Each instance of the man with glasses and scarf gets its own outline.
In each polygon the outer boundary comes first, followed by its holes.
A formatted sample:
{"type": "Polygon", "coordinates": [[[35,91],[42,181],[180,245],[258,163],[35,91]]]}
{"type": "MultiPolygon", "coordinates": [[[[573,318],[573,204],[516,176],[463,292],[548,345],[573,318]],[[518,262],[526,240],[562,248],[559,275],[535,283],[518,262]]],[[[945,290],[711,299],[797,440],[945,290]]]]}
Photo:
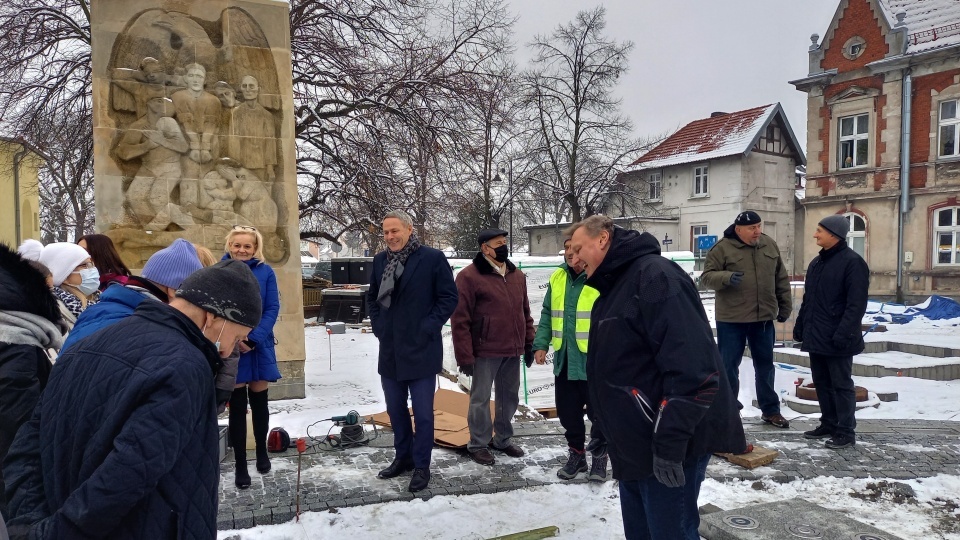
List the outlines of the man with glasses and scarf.
{"type": "Polygon", "coordinates": [[[451,320],[455,356],[461,372],[472,377],[468,415],[470,435],[468,450],[472,459],[482,465],[494,465],[495,459],[487,446],[515,458],[524,456],[523,450],[512,442],[512,418],[519,406],[520,356],[529,367],[534,359],[532,349],[535,332],[528,299],[525,274],[508,260],[507,232],[499,229],[487,229],[478,234],[480,251],[471,263],[457,275],[456,282],[459,293],[459,302],[451,320]],[[496,414],[492,423],[489,404],[492,385],[496,387],[495,406],[496,414]]]}
{"type": "Polygon", "coordinates": [[[413,470],[408,491],[417,492],[427,488],[434,434],[434,413],[433,408],[437,374],[441,371],[443,353],[440,330],[457,306],[457,291],[450,266],[441,251],[422,245],[414,232],[412,219],[403,211],[391,211],[383,218],[382,229],[387,249],[374,256],[367,307],[373,331],[380,342],[378,369],[385,397],[387,411],[394,433],[395,458],[389,466],[379,472],[378,478],[389,479],[413,470]],[[407,406],[408,394],[411,400],[416,431],[414,432],[407,406]]]}

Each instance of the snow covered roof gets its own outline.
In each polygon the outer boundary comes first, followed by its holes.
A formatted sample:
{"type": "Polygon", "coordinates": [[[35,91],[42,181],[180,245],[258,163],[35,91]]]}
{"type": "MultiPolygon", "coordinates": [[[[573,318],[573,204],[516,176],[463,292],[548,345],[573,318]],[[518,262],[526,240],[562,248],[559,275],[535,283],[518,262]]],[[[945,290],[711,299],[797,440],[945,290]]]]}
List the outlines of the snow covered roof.
{"type": "MultiPolygon", "coordinates": [[[[794,149],[800,148],[779,103],[775,103],[731,113],[714,116],[689,123],[631,164],[628,170],[642,170],[702,161],[746,153],[753,147],[767,125],[774,116],[779,114],[784,132],[789,138],[794,149]]],[[[799,161],[805,163],[805,159],[798,149],[800,156],[799,161]]]]}
{"type": "Polygon", "coordinates": [[[907,54],[920,52],[960,44],[960,1],[956,0],[878,0],[891,28],[897,26],[897,13],[904,12],[903,24],[907,27],[907,54]]]}

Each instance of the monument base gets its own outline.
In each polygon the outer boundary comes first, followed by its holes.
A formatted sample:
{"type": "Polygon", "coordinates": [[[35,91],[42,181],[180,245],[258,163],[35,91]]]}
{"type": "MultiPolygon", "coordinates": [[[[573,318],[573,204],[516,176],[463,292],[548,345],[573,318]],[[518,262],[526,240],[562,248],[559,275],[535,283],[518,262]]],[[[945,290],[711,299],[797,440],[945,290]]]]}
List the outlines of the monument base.
{"type": "Polygon", "coordinates": [[[287,360],[285,361],[278,361],[278,367],[281,373],[282,377],[278,382],[269,384],[269,400],[298,399],[305,398],[305,385],[304,360],[287,360]]]}

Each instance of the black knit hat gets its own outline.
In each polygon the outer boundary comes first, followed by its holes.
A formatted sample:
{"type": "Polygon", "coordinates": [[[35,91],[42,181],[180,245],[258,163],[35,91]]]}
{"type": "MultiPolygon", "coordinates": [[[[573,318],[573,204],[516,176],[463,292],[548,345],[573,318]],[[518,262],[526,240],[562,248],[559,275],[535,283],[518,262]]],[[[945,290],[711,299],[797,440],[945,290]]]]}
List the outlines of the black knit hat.
{"type": "Polygon", "coordinates": [[[45,276],[32,265],[30,260],[24,258],[6,244],[0,243],[0,310],[21,311],[40,316],[54,323],[58,322],[61,317],[57,301],[47,285],[45,276]]]}
{"type": "Polygon", "coordinates": [[[494,238],[501,236],[508,236],[508,232],[501,229],[486,229],[481,231],[478,235],[478,244],[482,244],[494,238]]]}
{"type": "Polygon", "coordinates": [[[757,224],[762,222],[761,217],[756,212],[752,211],[744,211],[737,215],[735,219],[734,224],[740,226],[747,226],[757,224]]]}
{"type": "Polygon", "coordinates": [[[208,267],[198,270],[186,278],[176,292],[176,296],[185,300],[208,312],[232,322],[252,328],[258,325],[262,315],[262,305],[258,281],[246,263],[235,259],[226,259],[208,267]]]}

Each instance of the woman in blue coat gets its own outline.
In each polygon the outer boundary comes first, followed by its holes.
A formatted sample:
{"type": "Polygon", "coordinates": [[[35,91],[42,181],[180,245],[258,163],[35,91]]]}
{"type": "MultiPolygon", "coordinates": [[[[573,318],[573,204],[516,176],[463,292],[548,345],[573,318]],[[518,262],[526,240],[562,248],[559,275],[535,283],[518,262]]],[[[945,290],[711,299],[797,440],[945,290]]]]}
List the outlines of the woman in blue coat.
{"type": "Polygon", "coordinates": [[[275,350],[274,326],[278,316],[280,305],[276,276],[272,268],[263,261],[263,236],[253,227],[237,225],[227,234],[224,259],[230,258],[242,261],[250,267],[259,283],[263,312],[259,325],[252,330],[247,339],[239,344],[240,357],[237,378],[237,385],[230,400],[229,433],[236,460],[235,485],[241,489],[247,489],[251,483],[246,460],[246,409],[249,400],[256,447],[256,469],[262,474],[270,472],[271,466],[266,444],[266,440],[269,429],[268,384],[280,379],[275,350]]]}

